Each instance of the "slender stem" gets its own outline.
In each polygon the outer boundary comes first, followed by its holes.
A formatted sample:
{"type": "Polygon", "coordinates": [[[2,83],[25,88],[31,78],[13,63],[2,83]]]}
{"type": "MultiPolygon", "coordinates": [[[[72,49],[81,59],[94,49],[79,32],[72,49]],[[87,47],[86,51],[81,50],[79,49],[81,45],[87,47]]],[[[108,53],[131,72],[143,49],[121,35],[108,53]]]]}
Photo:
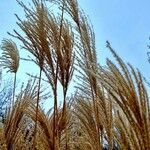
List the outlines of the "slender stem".
{"type": "Polygon", "coordinates": [[[13,107],[14,106],[15,96],[16,83],[16,78],[17,74],[16,72],[14,76],[14,80],[13,93],[13,97],[11,106],[13,107]]]}
{"type": "Polygon", "coordinates": [[[34,131],[35,135],[34,133],[34,139],[33,144],[35,150],[36,148],[36,140],[37,126],[37,121],[38,115],[39,103],[40,91],[41,81],[42,71],[42,67],[40,67],[39,81],[38,86],[37,100],[36,107],[36,112],[35,125],[34,131]]]}
{"type": "MultiPolygon", "coordinates": [[[[57,65],[59,65],[57,61],[56,71],[55,80],[54,96],[54,114],[53,129],[53,146],[54,150],[57,150],[58,148],[58,143],[55,142],[58,142],[58,138],[57,123],[58,116],[57,103],[57,87],[58,73],[59,66],[57,65]]],[[[60,46],[61,44],[62,26],[63,28],[63,19],[64,13],[65,1],[63,0],[63,4],[61,18],[60,30],[59,39],[59,49],[62,47],[60,46]]]]}
{"type": "Polygon", "coordinates": [[[57,79],[58,69],[58,65],[57,63],[56,74],[55,82],[54,95],[54,115],[53,128],[53,146],[54,150],[56,149],[55,135],[56,137],[57,133],[56,134],[57,127],[56,129],[57,123],[56,123],[58,116],[57,118],[58,113],[57,106],[57,79]]]}

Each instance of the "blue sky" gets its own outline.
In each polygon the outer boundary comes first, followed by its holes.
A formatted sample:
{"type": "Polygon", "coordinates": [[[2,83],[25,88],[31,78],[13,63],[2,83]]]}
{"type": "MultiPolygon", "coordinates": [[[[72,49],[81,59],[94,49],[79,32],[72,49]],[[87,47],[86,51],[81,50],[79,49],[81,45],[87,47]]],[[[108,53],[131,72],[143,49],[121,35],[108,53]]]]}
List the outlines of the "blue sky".
{"type": "MultiPolygon", "coordinates": [[[[108,51],[105,47],[106,40],[109,40],[111,42],[112,46],[121,57],[127,62],[129,62],[140,69],[143,74],[147,77],[150,77],[150,70],[149,72],[150,65],[147,60],[147,54],[146,54],[148,50],[147,46],[150,42],[148,39],[150,35],[150,18],[149,11],[150,1],[148,0],[91,0],[79,0],[79,3],[89,17],[94,27],[96,35],[97,51],[99,62],[104,63],[106,57],[111,57],[108,51]]],[[[1,0],[0,3],[0,42],[3,38],[7,38],[8,36],[6,32],[9,31],[11,32],[13,29],[17,29],[16,23],[16,19],[13,13],[17,13],[20,17],[22,14],[22,10],[17,4],[15,0],[1,0]]]]}
{"type": "Polygon", "coordinates": [[[126,62],[130,62],[132,64],[136,67],[138,67],[145,76],[150,77],[150,70],[149,72],[150,65],[147,60],[147,53],[148,49],[147,46],[150,42],[148,39],[150,35],[150,18],[149,11],[150,1],[148,0],[97,0],[93,1],[89,0],[80,0],[82,8],[84,8],[85,11],[89,16],[94,27],[96,35],[97,49],[97,50],[99,56],[99,60],[104,63],[105,57],[109,56],[109,54],[106,48],[105,47],[105,41],[108,40],[111,42],[112,46],[117,52],[126,62]]]}

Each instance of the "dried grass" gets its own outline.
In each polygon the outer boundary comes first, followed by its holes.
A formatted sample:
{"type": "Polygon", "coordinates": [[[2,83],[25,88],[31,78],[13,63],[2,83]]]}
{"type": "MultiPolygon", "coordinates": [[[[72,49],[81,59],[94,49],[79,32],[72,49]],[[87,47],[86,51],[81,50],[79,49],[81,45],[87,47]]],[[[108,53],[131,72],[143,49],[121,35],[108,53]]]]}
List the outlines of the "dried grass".
{"type": "MultiPolygon", "coordinates": [[[[22,20],[16,15],[18,20],[17,24],[24,33],[24,35],[14,30],[14,34],[9,34],[15,38],[19,39],[22,43],[22,47],[32,55],[30,60],[36,64],[40,69],[40,73],[38,79],[38,83],[36,80],[28,82],[25,88],[22,88],[16,99],[16,102],[8,112],[5,123],[0,128],[0,137],[1,149],[16,150],[29,150],[33,149],[42,150],[101,150],[105,148],[111,150],[115,149],[132,150],[150,150],[150,124],[149,99],[147,90],[140,71],[135,69],[132,65],[125,63],[115,52],[107,40],[107,46],[116,60],[115,64],[111,59],[106,59],[106,66],[104,67],[98,64],[95,42],[95,35],[92,27],[84,12],[81,11],[76,0],[70,0],[52,1],[60,7],[59,16],[49,11],[45,1],[33,0],[33,7],[28,7],[21,1],[17,1],[25,11],[26,19],[22,20]],[[43,94],[43,90],[41,85],[42,77],[42,73],[45,73],[47,79],[53,94],[52,97],[54,105],[47,114],[40,105],[40,102],[48,98],[49,94],[43,94]],[[67,97],[69,86],[74,74],[74,70],[78,71],[77,82],[77,92],[73,93],[72,99],[67,97]],[[58,96],[59,82],[63,90],[62,97],[63,104],[58,108],[58,96]],[[70,15],[68,20],[65,15],[70,15]]],[[[1,60],[1,65],[9,71],[16,74],[19,66],[19,54],[15,43],[9,40],[4,40],[2,43],[3,54],[1,60]]]]}

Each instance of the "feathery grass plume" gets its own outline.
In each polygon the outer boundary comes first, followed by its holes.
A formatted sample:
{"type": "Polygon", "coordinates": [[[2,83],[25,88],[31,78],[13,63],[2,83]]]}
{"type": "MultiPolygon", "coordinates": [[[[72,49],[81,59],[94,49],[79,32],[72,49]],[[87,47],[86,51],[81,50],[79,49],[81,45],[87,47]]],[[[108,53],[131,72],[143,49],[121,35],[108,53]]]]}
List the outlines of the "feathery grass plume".
{"type": "MultiPolygon", "coordinates": [[[[64,19],[64,13],[65,1],[62,1],[61,6],[61,14],[59,18],[57,18],[54,16],[50,14],[49,15],[49,19],[47,23],[50,30],[49,34],[50,48],[45,51],[45,59],[47,64],[45,68],[44,67],[44,71],[52,87],[54,98],[54,109],[57,119],[57,84],[58,80],[59,80],[63,88],[63,111],[65,111],[66,103],[66,96],[70,80],[71,80],[73,72],[73,68],[74,56],[73,51],[74,41],[74,37],[73,32],[69,23],[68,24],[68,20],[64,19]]],[[[56,126],[57,122],[54,121],[55,127],[56,126]]]]}
{"type": "MultiPolygon", "coordinates": [[[[116,59],[118,63],[119,67],[116,66],[111,60],[107,59],[107,65],[108,69],[107,70],[102,68],[100,68],[100,72],[98,76],[100,81],[108,92],[112,98],[113,100],[120,108],[122,112],[125,117],[121,117],[122,115],[118,116],[120,122],[116,124],[119,128],[120,132],[118,135],[118,139],[120,139],[120,135],[119,134],[124,134],[124,138],[122,140],[126,140],[126,144],[128,144],[127,148],[130,149],[142,149],[149,149],[150,144],[149,143],[150,128],[149,127],[150,120],[149,113],[149,100],[148,96],[147,91],[143,82],[142,76],[140,72],[135,70],[129,63],[128,67],[123,61],[115,52],[112,48],[109,42],[107,42],[107,46],[110,50],[116,59]],[[132,137],[131,135],[132,132],[132,137]]],[[[124,143],[124,145],[120,144],[119,147],[121,147],[126,146],[125,145],[124,141],[120,141],[119,143],[124,143]]]]}
{"type": "Polygon", "coordinates": [[[1,60],[1,65],[4,69],[8,69],[8,72],[16,73],[19,67],[19,59],[20,59],[18,50],[16,45],[12,40],[8,39],[4,39],[2,42],[1,49],[3,50],[1,60]]]}
{"type": "MultiPolygon", "coordinates": [[[[46,51],[45,51],[47,66],[45,71],[46,75],[48,78],[52,87],[54,98],[54,124],[53,139],[54,149],[58,149],[59,147],[58,135],[58,131],[57,127],[58,121],[57,95],[57,89],[58,79],[60,79],[60,81],[62,84],[63,85],[64,83],[64,69],[67,69],[63,67],[62,55],[65,51],[61,46],[61,42],[63,29],[64,11],[64,4],[65,2],[63,0],[62,6],[63,4],[61,12],[60,20],[56,19],[54,16],[50,15],[49,14],[50,20],[49,18],[48,23],[50,31],[49,33],[50,33],[49,37],[50,37],[51,48],[46,51]],[[61,75],[60,78],[57,76],[61,75]],[[48,67],[48,71],[47,69],[48,67]]],[[[65,86],[65,85],[63,86],[64,88],[65,86]]],[[[66,89],[65,92],[66,94],[66,89]]]]}
{"type": "MultiPolygon", "coordinates": [[[[88,71],[90,70],[96,73],[97,64],[97,60],[95,50],[95,46],[94,37],[95,39],[93,32],[90,27],[86,19],[86,18],[83,17],[81,22],[80,20],[80,26],[78,27],[80,36],[81,43],[79,44],[82,46],[78,46],[79,50],[78,51],[79,57],[77,58],[78,62],[78,67],[82,70],[81,75],[82,76],[78,76],[82,81],[80,82],[83,82],[81,86],[82,89],[89,89],[86,91],[87,90],[83,90],[87,93],[89,93],[88,95],[92,98],[93,102],[93,109],[95,114],[97,125],[97,139],[100,139],[100,132],[102,131],[102,127],[100,124],[98,113],[97,94],[97,88],[99,88],[95,76],[94,76],[88,71]]],[[[97,141],[98,143],[96,144],[98,149],[102,149],[99,147],[101,147],[102,137],[100,141],[99,140],[97,141]]]]}
{"type": "Polygon", "coordinates": [[[79,80],[81,80],[81,84],[79,83],[77,84],[81,86],[76,87],[80,89],[82,93],[86,96],[90,97],[93,101],[93,109],[96,122],[97,134],[97,149],[102,149],[103,137],[103,131],[104,126],[100,120],[101,120],[99,112],[101,111],[105,114],[104,115],[108,117],[109,125],[111,126],[108,126],[105,122],[105,125],[107,132],[110,136],[108,142],[109,140],[110,149],[112,149],[112,132],[111,130],[112,128],[111,120],[112,121],[111,107],[109,111],[109,117],[107,113],[107,109],[105,99],[106,98],[102,99],[103,96],[101,95],[103,92],[100,84],[98,84],[97,79],[94,74],[96,74],[98,66],[97,61],[96,55],[95,40],[95,35],[93,30],[91,26],[90,26],[87,18],[83,11],[81,12],[78,6],[78,4],[76,0],[72,0],[74,1],[67,1],[68,7],[67,11],[75,22],[77,27],[77,31],[79,34],[79,38],[76,46],[78,55],[77,58],[78,64],[77,71],[78,69],[80,74],[78,77],[79,80]],[[102,105],[100,108],[98,105],[98,103],[102,105]]]}
{"type": "MultiPolygon", "coordinates": [[[[73,33],[70,26],[67,22],[64,22],[62,26],[61,37],[60,41],[60,45],[59,49],[56,49],[56,57],[58,68],[58,72],[57,77],[58,75],[58,80],[59,80],[62,86],[63,90],[63,105],[62,118],[64,118],[66,111],[66,98],[69,84],[72,78],[73,73],[74,55],[73,49],[74,45],[74,38],[73,33]]],[[[67,145],[66,146],[67,148],[67,145]]]]}
{"type": "MultiPolygon", "coordinates": [[[[78,26],[80,26],[80,17],[81,13],[82,13],[80,9],[79,10],[78,1],[76,0],[65,0],[65,11],[70,15],[73,20],[77,25],[78,26]]],[[[63,0],[58,1],[60,0],[53,0],[60,5],[63,0]]]]}
{"type": "Polygon", "coordinates": [[[15,74],[14,79],[13,95],[12,104],[11,103],[12,107],[14,105],[15,97],[16,81],[17,69],[18,71],[19,65],[19,61],[20,59],[19,52],[16,45],[12,40],[8,39],[4,39],[2,42],[2,44],[1,49],[3,50],[1,60],[0,58],[0,63],[2,64],[0,64],[3,68],[9,70],[7,71],[15,74]]]}

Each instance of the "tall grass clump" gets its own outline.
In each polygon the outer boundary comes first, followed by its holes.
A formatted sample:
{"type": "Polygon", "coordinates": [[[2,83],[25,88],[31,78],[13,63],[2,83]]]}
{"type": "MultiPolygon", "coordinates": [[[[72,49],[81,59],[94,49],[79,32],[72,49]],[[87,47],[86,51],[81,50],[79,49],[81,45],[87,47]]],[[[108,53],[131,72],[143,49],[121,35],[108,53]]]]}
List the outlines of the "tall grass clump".
{"type": "Polygon", "coordinates": [[[21,31],[15,29],[12,33],[8,32],[11,37],[19,41],[21,45],[19,50],[24,50],[29,53],[29,58],[23,59],[30,63],[34,63],[39,67],[38,76],[33,77],[36,79],[30,80],[17,91],[15,95],[16,76],[19,66],[19,60],[20,58],[16,43],[10,40],[3,40],[1,48],[3,50],[1,58],[1,65],[9,71],[15,74],[12,107],[6,115],[6,118],[0,127],[0,149],[13,150],[105,150],[150,150],[150,121],[149,96],[142,74],[129,63],[126,64],[117,54],[108,41],[106,42],[106,46],[115,59],[115,62],[108,58],[106,60],[106,64],[102,67],[97,57],[96,42],[94,30],[87,16],[79,6],[77,0],[55,0],[51,1],[39,0],[32,0],[29,5],[20,0],[17,0],[18,4],[23,8],[25,15],[23,19],[16,14],[18,27],[21,31]],[[52,105],[46,112],[44,105],[40,105],[46,101],[52,105]],[[71,97],[69,92],[71,88],[70,83],[74,83],[76,89],[71,91],[71,97]],[[55,6],[55,11],[49,10],[55,6]],[[14,104],[14,98],[16,94],[16,99],[14,104]]]}
{"type": "Polygon", "coordinates": [[[1,48],[3,52],[2,53],[1,60],[0,58],[1,67],[3,67],[3,68],[8,70],[8,72],[14,73],[14,80],[13,93],[13,97],[11,105],[13,107],[15,99],[15,94],[16,84],[17,72],[19,67],[19,63],[20,59],[19,52],[17,48],[17,46],[12,40],[8,39],[4,39],[2,42],[1,48]]]}

